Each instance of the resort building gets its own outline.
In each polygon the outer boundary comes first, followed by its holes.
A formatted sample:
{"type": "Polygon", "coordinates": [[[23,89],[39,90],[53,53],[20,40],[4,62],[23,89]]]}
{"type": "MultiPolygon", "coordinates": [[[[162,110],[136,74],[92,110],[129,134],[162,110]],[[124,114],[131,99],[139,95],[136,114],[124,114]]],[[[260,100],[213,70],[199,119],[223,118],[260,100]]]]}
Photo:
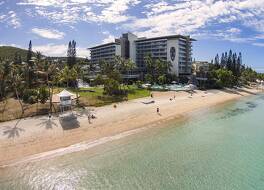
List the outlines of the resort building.
{"type": "Polygon", "coordinates": [[[209,72],[209,62],[205,61],[195,61],[192,63],[193,73],[196,74],[202,72],[206,73],[209,72]]]}
{"type": "Polygon", "coordinates": [[[97,64],[101,60],[109,61],[110,62],[114,61],[114,57],[117,56],[121,56],[121,45],[120,40],[116,39],[115,42],[105,44],[97,46],[90,48],[89,47],[91,54],[91,63],[97,64]]]}
{"type": "Polygon", "coordinates": [[[153,58],[162,59],[160,60],[169,61],[172,63],[171,74],[174,74],[178,76],[186,76],[191,75],[192,63],[192,42],[196,41],[189,36],[175,35],[158,37],[152,38],[139,38],[135,35],[131,33],[125,33],[120,38],[115,40],[115,42],[101,45],[90,48],[91,54],[91,63],[97,63],[101,60],[109,61],[113,61],[115,56],[120,56],[124,58],[129,59],[129,58],[136,63],[137,67],[137,71],[134,71],[140,74],[144,74],[146,70],[144,59],[145,56],[149,55],[153,58]]]}

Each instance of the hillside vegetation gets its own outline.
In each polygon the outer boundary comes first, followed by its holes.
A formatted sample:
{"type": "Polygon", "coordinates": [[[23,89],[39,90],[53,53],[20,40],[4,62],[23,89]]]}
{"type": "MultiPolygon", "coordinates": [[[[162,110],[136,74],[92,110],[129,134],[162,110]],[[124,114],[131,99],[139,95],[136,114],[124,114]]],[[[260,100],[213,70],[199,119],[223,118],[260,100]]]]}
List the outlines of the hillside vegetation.
{"type": "MultiPolygon", "coordinates": [[[[4,59],[8,59],[13,60],[16,54],[21,56],[22,60],[22,61],[26,61],[27,53],[28,50],[15,47],[9,46],[0,46],[0,58],[4,59]]],[[[67,59],[66,54],[65,57],[48,57],[52,60],[56,60],[65,61],[66,63],[67,59]]],[[[77,57],[76,56],[76,60],[77,62],[85,60],[85,58],[77,57]]],[[[33,56],[36,56],[35,52],[33,52],[33,56]]]]}
{"type": "Polygon", "coordinates": [[[21,56],[22,60],[22,61],[26,61],[27,54],[27,50],[15,47],[9,46],[0,46],[0,58],[5,59],[14,59],[15,54],[17,54],[21,56]]]}

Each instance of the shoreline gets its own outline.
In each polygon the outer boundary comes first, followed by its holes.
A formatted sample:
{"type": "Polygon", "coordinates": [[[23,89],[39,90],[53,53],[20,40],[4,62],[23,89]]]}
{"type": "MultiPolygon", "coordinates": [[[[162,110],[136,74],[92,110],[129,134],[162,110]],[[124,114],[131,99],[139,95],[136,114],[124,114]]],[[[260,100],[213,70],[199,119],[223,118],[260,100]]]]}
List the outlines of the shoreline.
{"type": "Polygon", "coordinates": [[[92,120],[92,125],[88,123],[87,118],[83,117],[77,117],[79,127],[64,131],[62,125],[56,117],[52,118],[53,127],[47,129],[46,126],[38,126],[41,121],[46,122],[47,117],[38,117],[22,119],[22,121],[17,120],[9,122],[0,123],[0,133],[4,134],[4,131],[7,126],[15,126],[19,135],[12,138],[8,138],[4,135],[0,136],[0,168],[6,167],[30,161],[38,160],[38,158],[47,159],[52,157],[83,150],[93,147],[134,134],[147,129],[158,126],[162,123],[183,119],[189,113],[203,109],[212,107],[247,96],[256,94],[261,92],[255,89],[242,89],[238,90],[227,91],[215,90],[210,90],[205,93],[204,91],[198,91],[192,96],[186,93],[176,93],[176,99],[171,101],[168,99],[173,96],[174,92],[154,92],[155,104],[149,105],[145,105],[141,102],[151,100],[151,98],[144,98],[121,103],[117,104],[117,108],[113,108],[113,105],[101,107],[95,109],[97,119],[92,120]],[[161,111],[159,116],[156,112],[158,106],[161,111]]]}

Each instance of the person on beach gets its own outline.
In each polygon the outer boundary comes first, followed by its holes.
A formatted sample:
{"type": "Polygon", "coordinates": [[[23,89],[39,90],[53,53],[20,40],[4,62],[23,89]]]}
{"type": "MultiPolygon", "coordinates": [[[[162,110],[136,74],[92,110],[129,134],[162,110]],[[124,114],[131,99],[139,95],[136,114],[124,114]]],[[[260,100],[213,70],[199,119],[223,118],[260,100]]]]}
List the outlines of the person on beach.
{"type": "Polygon", "coordinates": [[[49,112],[48,117],[49,121],[51,118],[51,114],[49,112]]]}
{"type": "Polygon", "coordinates": [[[92,115],[88,114],[88,121],[90,125],[91,123],[91,116],[92,115]]]}
{"type": "Polygon", "coordinates": [[[158,115],[159,114],[159,110],[160,111],[158,106],[157,111],[158,115]]]}
{"type": "Polygon", "coordinates": [[[153,94],[152,93],[150,94],[151,98],[153,98],[153,94]]]}

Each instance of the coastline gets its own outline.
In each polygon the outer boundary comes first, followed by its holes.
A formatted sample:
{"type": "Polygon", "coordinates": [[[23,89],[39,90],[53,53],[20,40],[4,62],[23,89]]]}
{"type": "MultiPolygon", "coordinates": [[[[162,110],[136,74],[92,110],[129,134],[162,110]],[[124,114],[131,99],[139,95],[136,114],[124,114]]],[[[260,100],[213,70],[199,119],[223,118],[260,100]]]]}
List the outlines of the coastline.
{"type": "Polygon", "coordinates": [[[121,103],[117,104],[117,109],[112,105],[99,108],[95,108],[95,114],[98,119],[92,120],[92,124],[88,123],[87,117],[78,117],[77,122],[78,127],[68,130],[63,130],[62,124],[57,117],[52,118],[52,125],[47,128],[47,116],[22,119],[4,123],[0,123],[0,167],[2,166],[29,161],[42,156],[49,158],[47,155],[56,155],[57,152],[62,153],[68,153],[67,150],[74,150],[69,152],[84,150],[88,145],[95,146],[100,144],[100,140],[105,139],[101,142],[106,143],[121,136],[129,135],[147,128],[158,126],[162,123],[171,121],[177,119],[183,119],[188,113],[202,109],[208,108],[260,92],[255,89],[242,89],[238,90],[210,90],[205,93],[204,91],[198,91],[192,96],[185,92],[177,92],[175,98],[171,102],[169,99],[174,96],[174,92],[154,92],[154,98],[144,98],[121,103]],[[16,125],[16,131],[12,131],[15,135],[12,139],[4,135],[6,130],[16,125]],[[155,103],[147,105],[141,102],[155,99],[155,103]],[[160,109],[160,114],[155,113],[158,106],[160,109]],[[83,146],[85,148],[79,148],[83,146]]]}

